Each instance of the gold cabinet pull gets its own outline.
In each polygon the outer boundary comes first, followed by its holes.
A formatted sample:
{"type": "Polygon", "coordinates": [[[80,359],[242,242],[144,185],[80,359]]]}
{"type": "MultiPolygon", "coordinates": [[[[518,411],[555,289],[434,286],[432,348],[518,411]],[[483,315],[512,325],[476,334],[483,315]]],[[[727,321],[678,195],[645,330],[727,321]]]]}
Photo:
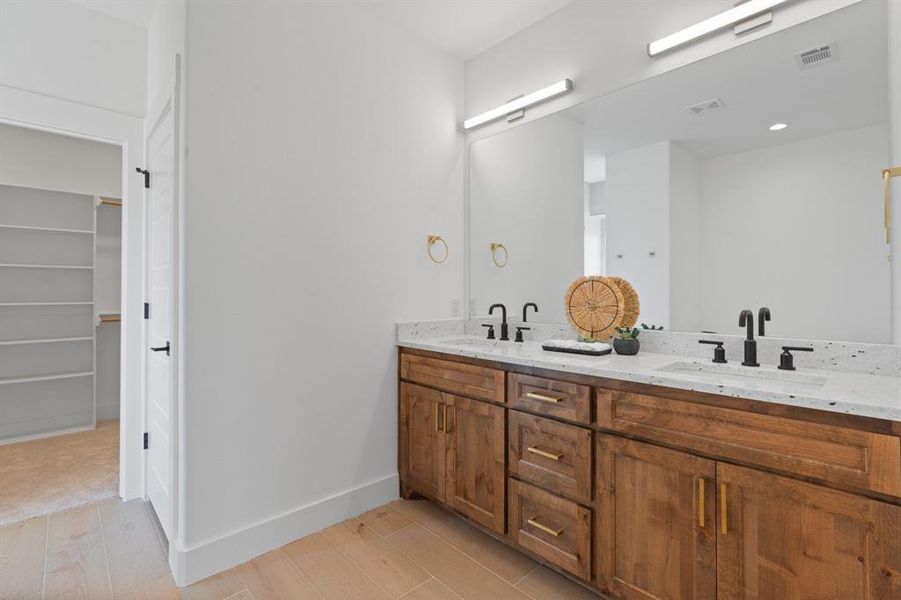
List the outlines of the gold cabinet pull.
{"type": "Polygon", "coordinates": [[[525,394],[526,398],[537,400],[550,403],[558,403],[563,399],[556,397],[547,395],[535,392],[529,392],[525,394]]]}
{"type": "Polygon", "coordinates": [[[704,478],[699,478],[698,483],[698,522],[701,529],[705,528],[705,492],[706,482],[704,478]]]}
{"type": "Polygon", "coordinates": [[[447,428],[447,408],[448,408],[446,404],[442,404],[443,410],[443,432],[447,433],[448,429],[447,428]]]}
{"type": "Polygon", "coordinates": [[[531,446],[527,448],[528,452],[556,461],[559,461],[562,455],[553,453],[539,449],[539,448],[531,446]]]}
{"type": "Polygon", "coordinates": [[[724,482],[720,487],[720,501],[721,523],[721,532],[724,534],[728,533],[727,494],[727,486],[724,482]]]}
{"type": "Polygon", "coordinates": [[[440,432],[441,430],[439,413],[439,409],[440,405],[436,403],[435,406],[435,430],[436,432],[440,432]]]}
{"type": "Polygon", "coordinates": [[[563,533],[563,529],[554,529],[543,524],[537,521],[537,517],[526,520],[528,524],[538,529],[555,537],[559,537],[563,533]]]}

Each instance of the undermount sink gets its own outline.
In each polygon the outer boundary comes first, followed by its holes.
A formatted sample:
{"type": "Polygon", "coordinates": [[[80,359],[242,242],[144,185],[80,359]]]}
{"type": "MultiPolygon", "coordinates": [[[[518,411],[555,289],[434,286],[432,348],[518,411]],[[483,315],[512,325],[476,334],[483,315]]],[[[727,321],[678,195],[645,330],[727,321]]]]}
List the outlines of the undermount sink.
{"type": "Polygon", "coordinates": [[[719,385],[788,393],[797,392],[813,392],[821,389],[826,382],[826,378],[821,376],[789,371],[781,371],[774,369],[699,363],[695,362],[676,362],[657,369],[660,371],[687,375],[705,382],[719,385]]]}

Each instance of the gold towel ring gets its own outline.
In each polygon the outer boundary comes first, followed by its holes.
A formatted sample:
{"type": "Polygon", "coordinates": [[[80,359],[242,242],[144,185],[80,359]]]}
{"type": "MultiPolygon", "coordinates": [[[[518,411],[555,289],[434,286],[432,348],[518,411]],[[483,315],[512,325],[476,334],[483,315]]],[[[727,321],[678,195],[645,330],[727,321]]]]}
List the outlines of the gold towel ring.
{"type": "Polygon", "coordinates": [[[428,255],[431,261],[437,264],[445,263],[449,254],[449,247],[446,241],[441,235],[429,234],[427,237],[427,249],[428,255]],[[439,260],[433,253],[433,246],[437,243],[441,243],[444,247],[444,257],[439,260]]]}
{"type": "Polygon", "coordinates": [[[509,255],[507,250],[503,243],[491,242],[490,246],[492,257],[493,262],[497,267],[502,268],[506,266],[509,259],[509,255]],[[500,262],[498,258],[498,251],[503,249],[503,262],[500,262]]]}

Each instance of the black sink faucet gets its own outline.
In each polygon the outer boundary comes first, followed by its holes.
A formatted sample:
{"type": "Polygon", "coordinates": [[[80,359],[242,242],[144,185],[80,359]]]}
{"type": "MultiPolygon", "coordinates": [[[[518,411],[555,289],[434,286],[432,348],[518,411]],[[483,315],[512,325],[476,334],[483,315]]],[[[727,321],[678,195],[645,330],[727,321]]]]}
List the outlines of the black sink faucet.
{"type": "Polygon", "coordinates": [[[767,307],[760,307],[758,314],[758,336],[763,337],[766,335],[765,330],[765,322],[770,321],[771,319],[771,310],[767,307]]]}
{"type": "Polygon", "coordinates": [[[757,360],[757,343],[754,337],[754,318],[753,314],[750,310],[746,309],[741,311],[739,321],[739,327],[747,327],[747,337],[744,343],[744,359],[741,365],[753,367],[759,367],[757,360]]]}
{"type": "Polygon", "coordinates": [[[502,312],[502,319],[500,339],[502,341],[509,341],[507,318],[507,313],[506,308],[502,303],[491,304],[488,311],[489,315],[493,314],[494,308],[500,308],[502,312]]]}
{"type": "Polygon", "coordinates": [[[538,305],[533,302],[529,302],[524,304],[522,314],[522,321],[523,323],[527,322],[527,308],[532,307],[536,313],[539,312],[538,305]]]}

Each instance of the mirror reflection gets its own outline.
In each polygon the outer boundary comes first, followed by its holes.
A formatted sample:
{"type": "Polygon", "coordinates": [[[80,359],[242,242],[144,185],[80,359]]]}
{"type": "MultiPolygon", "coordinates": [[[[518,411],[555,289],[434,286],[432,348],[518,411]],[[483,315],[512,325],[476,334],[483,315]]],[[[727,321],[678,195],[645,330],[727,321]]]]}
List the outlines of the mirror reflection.
{"type": "Polygon", "coordinates": [[[769,306],[772,316],[766,330],[773,336],[890,343],[890,269],[884,224],[881,170],[889,164],[886,6],[878,3],[860,3],[787,30],[470,144],[470,281],[476,316],[484,316],[490,303],[502,302],[514,308],[534,300],[541,309],[534,320],[565,323],[563,296],[571,281],[583,275],[621,276],[631,282],[641,297],[640,321],[674,330],[738,333],[739,311],[769,306]],[[498,267],[491,244],[504,244],[507,264],[498,267]]]}

